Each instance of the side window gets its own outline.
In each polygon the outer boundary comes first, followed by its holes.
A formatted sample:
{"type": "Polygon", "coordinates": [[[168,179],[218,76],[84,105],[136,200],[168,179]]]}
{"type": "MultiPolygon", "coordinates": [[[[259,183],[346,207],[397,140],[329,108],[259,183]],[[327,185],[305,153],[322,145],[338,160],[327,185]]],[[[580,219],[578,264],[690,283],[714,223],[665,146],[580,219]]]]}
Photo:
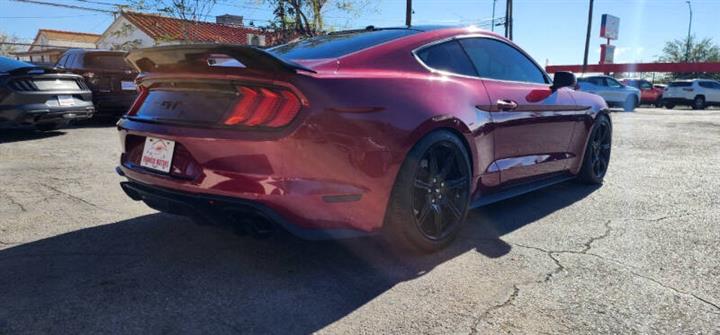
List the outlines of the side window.
{"type": "Polygon", "coordinates": [[[653,88],[651,84],[648,82],[641,82],[640,87],[642,89],[651,89],[653,88]]]}
{"type": "Polygon", "coordinates": [[[720,82],[713,82],[714,89],[720,89],[720,82]]]}
{"type": "Polygon", "coordinates": [[[610,78],[605,78],[605,79],[607,82],[607,86],[608,86],[612,88],[621,88],[622,86],[619,82],[614,79],[610,78]]]}
{"type": "Polygon", "coordinates": [[[457,41],[449,41],[423,49],[416,54],[428,67],[439,70],[463,75],[474,76],[478,76],[470,61],[460,45],[457,41]]]}
{"type": "Polygon", "coordinates": [[[705,88],[714,88],[714,86],[712,82],[701,81],[700,83],[699,81],[699,86],[705,88]]]}
{"type": "Polygon", "coordinates": [[[590,77],[592,78],[588,78],[588,81],[594,85],[599,86],[607,86],[605,81],[601,78],[595,77],[590,77]]]}
{"type": "Polygon", "coordinates": [[[503,42],[494,39],[486,38],[470,38],[459,41],[467,52],[481,77],[493,79],[544,84],[548,83],[546,76],[529,58],[513,47],[503,42]]]}

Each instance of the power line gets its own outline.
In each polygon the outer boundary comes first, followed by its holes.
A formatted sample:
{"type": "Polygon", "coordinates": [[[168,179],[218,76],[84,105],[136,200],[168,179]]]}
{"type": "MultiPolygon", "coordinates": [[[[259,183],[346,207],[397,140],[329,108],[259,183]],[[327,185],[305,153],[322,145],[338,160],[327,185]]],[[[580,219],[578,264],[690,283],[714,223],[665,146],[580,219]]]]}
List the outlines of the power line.
{"type": "Polygon", "coordinates": [[[12,1],[26,3],[58,7],[82,10],[99,12],[109,14],[114,14],[117,12],[111,10],[101,9],[89,7],[78,6],[76,5],[48,2],[33,0],[9,0],[12,1]]]}
{"type": "Polygon", "coordinates": [[[84,0],[75,0],[75,1],[87,3],[102,5],[109,6],[123,7],[127,7],[128,6],[127,4],[113,3],[104,2],[100,1],[84,0]]]}
{"type": "Polygon", "coordinates": [[[30,43],[10,42],[0,42],[0,45],[6,45],[27,46],[43,47],[54,48],[60,48],[64,49],[79,48],[77,47],[69,46],[49,45],[38,45],[30,43]]]}
{"type": "Polygon", "coordinates": [[[0,16],[0,19],[56,19],[69,18],[84,17],[93,16],[104,15],[102,14],[82,14],[80,15],[76,15],[54,16],[49,17],[45,16],[0,16]]]}

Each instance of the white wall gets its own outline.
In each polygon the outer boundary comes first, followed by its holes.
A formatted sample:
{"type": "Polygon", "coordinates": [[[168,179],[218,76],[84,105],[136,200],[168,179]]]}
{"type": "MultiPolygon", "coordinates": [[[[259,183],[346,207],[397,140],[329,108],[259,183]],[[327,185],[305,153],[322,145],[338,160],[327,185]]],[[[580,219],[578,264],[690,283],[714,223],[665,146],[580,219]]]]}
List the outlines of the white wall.
{"type": "Polygon", "coordinates": [[[156,45],[153,39],[131,23],[123,16],[119,16],[108,28],[97,43],[97,47],[100,49],[111,49],[115,46],[128,42],[138,41],[139,43],[136,47],[150,47],[156,45]]]}

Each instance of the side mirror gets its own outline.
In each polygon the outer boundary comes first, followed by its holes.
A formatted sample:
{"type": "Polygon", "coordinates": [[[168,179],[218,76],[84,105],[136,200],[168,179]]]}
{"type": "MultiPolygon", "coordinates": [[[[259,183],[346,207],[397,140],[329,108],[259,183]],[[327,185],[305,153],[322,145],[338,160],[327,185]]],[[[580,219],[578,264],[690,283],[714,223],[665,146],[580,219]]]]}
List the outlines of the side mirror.
{"type": "Polygon", "coordinates": [[[554,76],[553,85],[552,83],[551,89],[554,91],[560,88],[565,87],[573,87],[577,84],[577,80],[574,74],[570,72],[556,72],[554,76]]]}

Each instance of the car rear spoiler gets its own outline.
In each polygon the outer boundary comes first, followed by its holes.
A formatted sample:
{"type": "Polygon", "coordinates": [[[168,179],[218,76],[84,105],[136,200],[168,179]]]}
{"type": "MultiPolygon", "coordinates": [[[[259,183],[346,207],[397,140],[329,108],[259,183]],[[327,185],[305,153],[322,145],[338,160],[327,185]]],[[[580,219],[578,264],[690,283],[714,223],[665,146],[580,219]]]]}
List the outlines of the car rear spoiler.
{"type": "Polygon", "coordinates": [[[201,71],[213,67],[232,67],[271,72],[288,72],[293,73],[300,71],[316,72],[302,65],[280,58],[264,50],[255,47],[221,44],[192,44],[190,45],[178,45],[155,47],[134,50],[127,55],[126,60],[141,72],[201,71]]]}

